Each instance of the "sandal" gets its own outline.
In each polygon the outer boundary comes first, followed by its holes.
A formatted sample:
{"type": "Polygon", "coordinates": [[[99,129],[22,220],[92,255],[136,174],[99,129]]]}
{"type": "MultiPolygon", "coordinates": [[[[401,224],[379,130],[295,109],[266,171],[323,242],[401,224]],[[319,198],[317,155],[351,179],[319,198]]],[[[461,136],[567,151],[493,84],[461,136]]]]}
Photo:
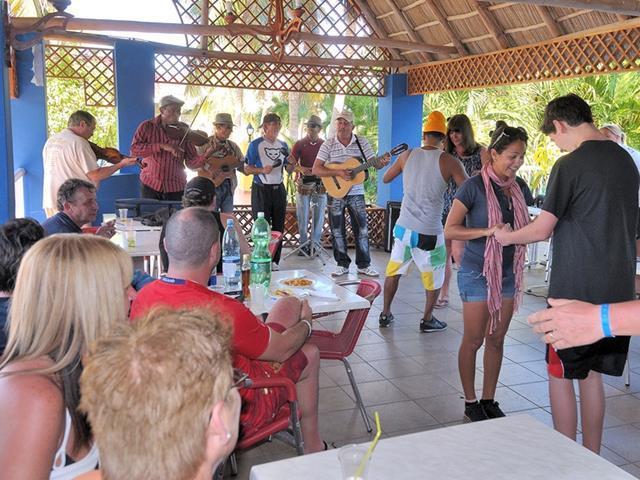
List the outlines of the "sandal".
{"type": "Polygon", "coordinates": [[[436,302],[434,306],[434,308],[438,309],[447,307],[449,305],[449,301],[448,298],[444,297],[446,298],[439,298],[436,302]]]}

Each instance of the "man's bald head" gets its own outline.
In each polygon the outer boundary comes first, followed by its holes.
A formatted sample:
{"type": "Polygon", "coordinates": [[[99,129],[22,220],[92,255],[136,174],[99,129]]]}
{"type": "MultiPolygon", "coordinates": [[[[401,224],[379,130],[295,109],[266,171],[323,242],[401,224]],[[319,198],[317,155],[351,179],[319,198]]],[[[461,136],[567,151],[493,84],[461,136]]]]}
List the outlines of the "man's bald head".
{"type": "Polygon", "coordinates": [[[164,241],[170,264],[174,264],[183,267],[198,267],[207,262],[213,245],[219,242],[219,230],[216,222],[211,212],[199,207],[190,207],[174,213],[166,224],[165,237],[164,241]]]}

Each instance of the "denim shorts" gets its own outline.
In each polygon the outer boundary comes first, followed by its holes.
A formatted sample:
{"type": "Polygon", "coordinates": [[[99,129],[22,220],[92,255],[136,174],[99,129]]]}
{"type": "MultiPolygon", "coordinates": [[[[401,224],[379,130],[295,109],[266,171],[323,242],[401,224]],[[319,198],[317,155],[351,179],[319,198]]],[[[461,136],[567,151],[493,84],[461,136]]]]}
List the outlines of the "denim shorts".
{"type": "MultiPolygon", "coordinates": [[[[486,280],[482,273],[463,267],[458,270],[457,281],[461,299],[464,302],[479,302],[487,300],[487,285],[486,280]]],[[[513,298],[515,293],[515,276],[512,269],[503,276],[502,285],[502,295],[503,299],[508,298],[513,298]]]]}

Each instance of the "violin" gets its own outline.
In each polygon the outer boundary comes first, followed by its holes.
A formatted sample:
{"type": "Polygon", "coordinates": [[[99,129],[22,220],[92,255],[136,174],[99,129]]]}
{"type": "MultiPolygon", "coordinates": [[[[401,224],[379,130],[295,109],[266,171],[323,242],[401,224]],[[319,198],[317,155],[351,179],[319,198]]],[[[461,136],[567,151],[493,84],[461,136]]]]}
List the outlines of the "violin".
{"type": "Polygon", "coordinates": [[[170,139],[175,140],[180,140],[180,146],[185,142],[189,142],[195,146],[204,146],[208,141],[208,136],[206,132],[191,129],[185,122],[179,122],[165,125],[165,131],[170,139]]]}
{"type": "Polygon", "coordinates": [[[92,150],[98,159],[106,160],[108,163],[116,164],[126,157],[115,148],[109,147],[101,147],[94,143],[89,140],[89,144],[92,150]]]}

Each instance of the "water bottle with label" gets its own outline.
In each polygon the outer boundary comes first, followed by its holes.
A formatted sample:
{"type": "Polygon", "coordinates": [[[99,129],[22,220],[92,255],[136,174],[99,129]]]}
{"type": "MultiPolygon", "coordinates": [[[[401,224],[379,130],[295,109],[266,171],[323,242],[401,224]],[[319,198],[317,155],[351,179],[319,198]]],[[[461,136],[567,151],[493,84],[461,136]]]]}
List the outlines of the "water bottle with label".
{"type": "Polygon", "coordinates": [[[255,221],[251,231],[252,240],[254,244],[251,256],[251,284],[262,283],[268,291],[270,285],[271,275],[271,256],[268,247],[271,235],[271,230],[268,222],[264,217],[264,212],[258,212],[258,217],[255,221]]]}
{"type": "Polygon", "coordinates": [[[228,219],[226,228],[223,237],[222,251],[223,267],[223,274],[225,289],[227,291],[236,291],[240,289],[240,280],[241,276],[240,261],[240,245],[237,233],[234,227],[234,223],[232,219],[228,219]]]}

